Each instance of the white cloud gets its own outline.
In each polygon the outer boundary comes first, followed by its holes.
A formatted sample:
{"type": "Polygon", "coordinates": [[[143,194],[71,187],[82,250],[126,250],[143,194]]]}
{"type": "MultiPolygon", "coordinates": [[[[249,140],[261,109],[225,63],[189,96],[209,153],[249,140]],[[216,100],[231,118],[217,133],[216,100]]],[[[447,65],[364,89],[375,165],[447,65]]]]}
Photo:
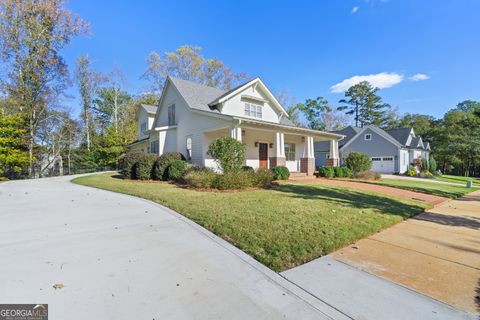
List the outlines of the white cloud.
{"type": "Polygon", "coordinates": [[[409,80],[414,81],[421,81],[430,79],[430,76],[426,74],[418,73],[414,75],[410,77],[409,76],[409,80]]]}
{"type": "Polygon", "coordinates": [[[391,87],[403,81],[403,75],[396,73],[392,73],[382,72],[382,73],[367,75],[357,75],[344,80],[330,87],[331,92],[336,93],[344,92],[350,88],[350,87],[363,81],[368,81],[372,86],[380,89],[387,88],[391,87]]]}
{"type": "Polygon", "coordinates": [[[358,6],[354,6],[351,11],[352,14],[356,14],[354,13],[358,12],[359,8],[358,6]]]}

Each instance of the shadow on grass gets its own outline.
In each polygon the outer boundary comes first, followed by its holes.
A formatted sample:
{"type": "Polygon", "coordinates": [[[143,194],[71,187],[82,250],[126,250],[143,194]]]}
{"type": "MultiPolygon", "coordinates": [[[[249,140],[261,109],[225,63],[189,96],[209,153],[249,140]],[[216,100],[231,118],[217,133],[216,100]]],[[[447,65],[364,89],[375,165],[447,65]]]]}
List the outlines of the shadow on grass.
{"type": "Polygon", "coordinates": [[[371,195],[364,193],[351,190],[342,191],[341,189],[321,188],[313,186],[292,184],[285,184],[274,190],[278,191],[288,193],[293,197],[308,200],[323,200],[340,205],[361,209],[370,209],[371,208],[379,210],[382,214],[390,214],[400,216],[405,219],[425,211],[424,207],[417,205],[404,203],[393,199],[381,196],[371,195]]]}
{"type": "Polygon", "coordinates": [[[430,212],[426,212],[414,218],[416,219],[436,223],[441,225],[452,226],[456,226],[465,227],[473,229],[478,230],[480,229],[480,218],[464,216],[456,216],[452,215],[440,214],[430,212]]]}
{"type": "Polygon", "coordinates": [[[117,179],[125,180],[126,179],[122,176],[124,175],[119,174],[115,174],[110,177],[117,179]]]}

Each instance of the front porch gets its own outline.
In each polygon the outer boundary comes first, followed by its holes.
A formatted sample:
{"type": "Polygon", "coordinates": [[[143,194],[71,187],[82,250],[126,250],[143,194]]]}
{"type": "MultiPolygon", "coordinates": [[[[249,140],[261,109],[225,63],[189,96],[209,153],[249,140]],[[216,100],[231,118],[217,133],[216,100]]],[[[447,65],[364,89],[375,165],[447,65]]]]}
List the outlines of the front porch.
{"type": "Polygon", "coordinates": [[[315,169],[314,146],[314,141],[331,141],[332,146],[331,165],[338,165],[338,135],[332,136],[327,133],[319,131],[293,127],[287,127],[279,128],[274,124],[262,125],[247,123],[241,125],[223,128],[203,133],[203,147],[204,165],[210,167],[216,168],[216,164],[212,158],[207,154],[208,146],[211,142],[220,137],[225,136],[229,136],[242,142],[246,145],[246,158],[245,165],[255,169],[260,168],[272,168],[276,166],[286,166],[290,172],[300,172],[309,176],[313,175],[315,169]]]}

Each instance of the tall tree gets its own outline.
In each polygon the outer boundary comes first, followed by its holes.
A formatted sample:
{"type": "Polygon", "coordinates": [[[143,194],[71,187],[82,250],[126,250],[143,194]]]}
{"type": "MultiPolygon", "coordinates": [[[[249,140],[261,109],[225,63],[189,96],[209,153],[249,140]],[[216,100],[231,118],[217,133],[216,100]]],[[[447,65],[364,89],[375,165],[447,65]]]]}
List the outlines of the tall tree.
{"type": "Polygon", "coordinates": [[[417,135],[421,135],[423,139],[427,141],[431,141],[431,137],[433,133],[434,128],[438,125],[438,120],[434,117],[429,115],[417,114],[413,114],[407,113],[392,123],[389,127],[390,129],[401,128],[405,128],[412,127],[417,135]]]}
{"type": "Polygon", "coordinates": [[[113,85],[99,89],[97,97],[95,100],[95,112],[97,113],[101,123],[102,130],[112,125],[114,130],[117,134],[120,120],[120,116],[121,110],[126,103],[131,100],[131,96],[125,91],[118,87],[113,85]]]}
{"type": "Polygon", "coordinates": [[[315,99],[306,99],[305,103],[301,103],[297,104],[296,108],[301,112],[302,112],[307,122],[306,126],[311,129],[320,130],[325,130],[326,125],[325,124],[323,116],[326,112],[331,112],[332,108],[329,103],[326,99],[320,96],[315,99]]]}
{"type": "Polygon", "coordinates": [[[0,175],[9,178],[17,178],[28,164],[29,160],[25,138],[26,131],[22,129],[23,125],[23,118],[18,115],[5,115],[0,112],[0,175]]]}
{"type": "Polygon", "coordinates": [[[65,2],[60,0],[0,0],[0,52],[6,73],[3,78],[2,86],[13,101],[12,107],[22,112],[26,119],[28,138],[29,168],[29,176],[33,175],[35,141],[37,128],[47,109],[55,99],[64,90],[67,77],[67,68],[59,52],[76,36],[85,33],[88,29],[88,25],[81,19],[65,8],[65,2]]]}
{"type": "Polygon", "coordinates": [[[366,81],[363,81],[349,88],[345,93],[345,99],[341,99],[339,102],[346,105],[338,107],[338,110],[347,110],[346,115],[354,115],[355,125],[362,127],[365,125],[373,124],[379,126],[384,126],[388,121],[388,112],[391,107],[389,104],[382,102],[382,98],[377,94],[378,88],[372,87],[370,83],[366,81]]]}
{"type": "Polygon", "coordinates": [[[480,109],[480,102],[472,100],[465,100],[457,104],[456,109],[463,111],[472,112],[472,111],[480,109]]]}
{"type": "Polygon", "coordinates": [[[84,122],[85,137],[86,141],[87,151],[90,151],[91,143],[91,138],[93,130],[92,111],[93,104],[101,84],[105,79],[102,74],[92,69],[90,59],[87,55],[83,55],[77,58],[74,75],[78,85],[82,102],[82,118],[84,122]]]}
{"type": "Polygon", "coordinates": [[[245,74],[235,72],[221,61],[216,59],[206,59],[201,53],[201,48],[199,47],[185,45],[180,47],[174,52],[166,52],[161,55],[156,52],[152,52],[147,58],[147,68],[142,77],[151,83],[153,90],[160,92],[167,76],[172,76],[206,85],[228,90],[247,78],[245,74]]]}

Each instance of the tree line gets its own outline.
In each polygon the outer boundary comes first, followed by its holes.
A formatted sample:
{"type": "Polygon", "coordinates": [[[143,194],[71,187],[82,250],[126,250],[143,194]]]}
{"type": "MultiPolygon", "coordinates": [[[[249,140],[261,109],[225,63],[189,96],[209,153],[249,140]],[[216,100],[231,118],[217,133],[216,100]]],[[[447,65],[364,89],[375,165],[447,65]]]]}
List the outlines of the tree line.
{"type": "MultiPolygon", "coordinates": [[[[87,54],[77,57],[72,74],[60,52],[76,37],[88,34],[90,25],[80,17],[66,8],[64,1],[52,0],[0,0],[0,56],[2,64],[0,86],[0,176],[11,178],[36,177],[62,173],[76,173],[101,168],[117,168],[119,158],[126,152],[128,144],[137,138],[136,111],[139,104],[156,104],[168,75],[227,90],[247,80],[247,74],[234,71],[221,60],[203,57],[200,47],[182,46],[172,52],[152,52],[146,59],[147,67],[141,77],[149,86],[142,93],[128,91],[127,79],[120,68],[114,68],[107,72],[98,71],[87,54]],[[67,106],[68,96],[66,91],[71,85],[77,89],[81,111],[78,116],[67,106]]],[[[283,91],[276,94],[278,99],[286,108],[291,120],[298,125],[321,130],[337,130],[351,123],[360,127],[373,124],[385,129],[414,126],[415,132],[431,143],[434,155],[443,171],[466,175],[480,175],[480,107],[478,102],[468,100],[460,103],[446,114],[441,120],[427,115],[409,114],[400,117],[397,110],[383,100],[378,91],[367,82],[362,82],[349,88],[339,102],[340,107],[334,107],[321,96],[299,103],[283,91]]]]}

